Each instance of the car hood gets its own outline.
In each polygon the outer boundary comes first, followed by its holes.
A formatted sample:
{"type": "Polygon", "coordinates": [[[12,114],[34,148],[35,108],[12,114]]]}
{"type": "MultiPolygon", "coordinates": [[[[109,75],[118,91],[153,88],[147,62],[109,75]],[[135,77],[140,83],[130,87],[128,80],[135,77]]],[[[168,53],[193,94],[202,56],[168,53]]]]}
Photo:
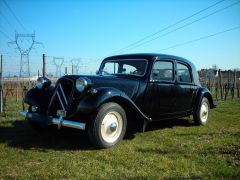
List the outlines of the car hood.
{"type": "Polygon", "coordinates": [[[85,77],[91,80],[92,84],[92,87],[96,88],[103,87],[112,87],[122,91],[123,92],[129,97],[130,97],[133,101],[136,96],[138,91],[139,84],[139,80],[134,78],[128,77],[110,76],[92,75],[91,76],[89,75],[83,76],[85,75],[70,75],[62,77],[69,78],[75,80],[81,77],[85,77]]]}

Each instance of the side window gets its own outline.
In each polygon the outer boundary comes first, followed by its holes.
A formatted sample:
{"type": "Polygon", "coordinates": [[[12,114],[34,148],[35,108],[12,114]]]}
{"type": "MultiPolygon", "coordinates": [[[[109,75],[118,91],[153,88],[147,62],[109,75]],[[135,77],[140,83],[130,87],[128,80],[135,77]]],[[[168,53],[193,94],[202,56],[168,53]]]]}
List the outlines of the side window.
{"type": "Polygon", "coordinates": [[[169,61],[156,61],[154,65],[152,71],[152,79],[155,80],[169,81],[173,81],[173,63],[169,61]]]}
{"type": "Polygon", "coordinates": [[[191,79],[190,71],[188,67],[186,65],[179,63],[177,63],[177,74],[178,80],[179,82],[190,83],[192,82],[191,79]]]}
{"type": "Polygon", "coordinates": [[[126,64],[124,64],[122,69],[122,73],[125,74],[134,74],[135,71],[136,73],[136,68],[133,66],[126,64]]]}
{"type": "Polygon", "coordinates": [[[108,74],[112,74],[117,73],[118,69],[118,63],[110,62],[108,63],[106,63],[103,69],[103,73],[108,74]]]}

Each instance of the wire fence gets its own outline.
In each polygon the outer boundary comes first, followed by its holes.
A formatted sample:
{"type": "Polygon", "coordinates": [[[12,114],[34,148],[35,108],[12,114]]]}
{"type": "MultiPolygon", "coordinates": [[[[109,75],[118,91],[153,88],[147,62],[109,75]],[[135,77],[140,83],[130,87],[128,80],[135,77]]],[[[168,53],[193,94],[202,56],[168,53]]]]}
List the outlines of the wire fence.
{"type": "Polygon", "coordinates": [[[202,85],[203,86],[208,88],[211,92],[212,93],[215,100],[227,100],[228,98],[231,99],[236,98],[234,97],[240,98],[240,71],[234,70],[225,70],[223,71],[219,69],[220,70],[212,69],[207,69],[199,71],[200,81],[202,85]]]}
{"type": "MultiPolygon", "coordinates": [[[[224,100],[236,98],[240,98],[240,71],[226,70],[225,71],[214,69],[203,69],[198,72],[202,86],[207,87],[212,93],[215,101],[224,100]]],[[[3,104],[3,111],[5,111],[6,103],[9,98],[14,98],[18,102],[23,103],[23,109],[24,107],[23,98],[28,89],[35,87],[36,81],[39,76],[43,76],[43,68],[37,70],[37,72],[33,73],[31,77],[17,77],[19,76],[8,74],[5,70],[5,76],[3,76],[2,84],[3,104]]],[[[51,56],[46,56],[47,60],[45,70],[46,75],[52,82],[52,84],[55,84],[58,78],[63,75],[69,74],[73,74],[88,75],[95,74],[99,67],[102,60],[85,59],[81,59],[76,69],[76,65],[72,64],[72,59],[65,60],[60,69],[60,73],[55,71],[59,70],[53,62],[51,56]]],[[[5,69],[11,69],[12,72],[20,67],[18,66],[13,66],[11,67],[11,63],[3,63],[3,73],[5,69]]],[[[43,66],[40,58],[39,62],[31,64],[32,69],[36,69],[43,66]],[[33,67],[36,66],[36,68],[33,67]]]]}
{"type": "MultiPolygon", "coordinates": [[[[202,86],[207,88],[211,91],[214,96],[215,100],[226,100],[230,95],[232,98],[237,97],[239,98],[240,78],[240,71],[234,71],[230,70],[226,71],[215,70],[207,69],[209,70],[205,70],[199,71],[200,81],[202,86]],[[209,75],[208,72],[211,71],[215,71],[215,75],[209,75]],[[218,73],[220,72],[221,74],[218,73]]],[[[12,77],[4,77],[3,80],[3,91],[4,97],[15,97],[17,101],[19,99],[18,98],[23,96],[25,90],[35,87],[37,76],[35,77],[26,78],[12,77]]],[[[48,77],[52,82],[54,85],[58,78],[59,77],[52,76],[48,77]]]]}

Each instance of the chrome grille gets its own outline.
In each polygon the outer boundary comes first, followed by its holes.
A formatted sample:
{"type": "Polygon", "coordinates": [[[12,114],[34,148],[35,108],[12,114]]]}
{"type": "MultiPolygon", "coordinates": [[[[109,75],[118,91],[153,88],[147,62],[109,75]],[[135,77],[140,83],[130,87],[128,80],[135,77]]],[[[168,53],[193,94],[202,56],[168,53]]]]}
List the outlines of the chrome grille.
{"type": "Polygon", "coordinates": [[[47,114],[51,116],[56,117],[57,115],[57,110],[61,110],[68,111],[70,103],[71,103],[73,92],[74,85],[74,81],[70,79],[66,78],[63,78],[59,80],[56,86],[55,91],[50,101],[50,105],[49,103],[47,114]]]}

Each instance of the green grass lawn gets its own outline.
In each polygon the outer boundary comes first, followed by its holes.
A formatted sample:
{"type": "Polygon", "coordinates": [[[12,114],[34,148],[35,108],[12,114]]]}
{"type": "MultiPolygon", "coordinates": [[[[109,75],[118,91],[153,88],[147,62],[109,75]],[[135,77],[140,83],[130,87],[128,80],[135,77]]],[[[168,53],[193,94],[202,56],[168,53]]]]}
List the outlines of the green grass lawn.
{"type": "Polygon", "coordinates": [[[226,177],[231,178],[235,178],[240,177],[240,99],[217,102],[219,107],[211,111],[209,125],[200,127],[194,126],[191,119],[169,120],[150,124],[147,128],[146,132],[142,133],[135,128],[128,132],[124,140],[117,146],[109,149],[101,150],[94,149],[89,143],[87,137],[84,133],[77,130],[65,128],[54,132],[47,132],[40,134],[32,130],[29,126],[18,113],[22,104],[12,101],[8,102],[6,117],[0,117],[0,178],[19,178],[23,179],[28,178],[91,178],[145,178],[149,177],[164,178],[222,178],[226,177]]]}

